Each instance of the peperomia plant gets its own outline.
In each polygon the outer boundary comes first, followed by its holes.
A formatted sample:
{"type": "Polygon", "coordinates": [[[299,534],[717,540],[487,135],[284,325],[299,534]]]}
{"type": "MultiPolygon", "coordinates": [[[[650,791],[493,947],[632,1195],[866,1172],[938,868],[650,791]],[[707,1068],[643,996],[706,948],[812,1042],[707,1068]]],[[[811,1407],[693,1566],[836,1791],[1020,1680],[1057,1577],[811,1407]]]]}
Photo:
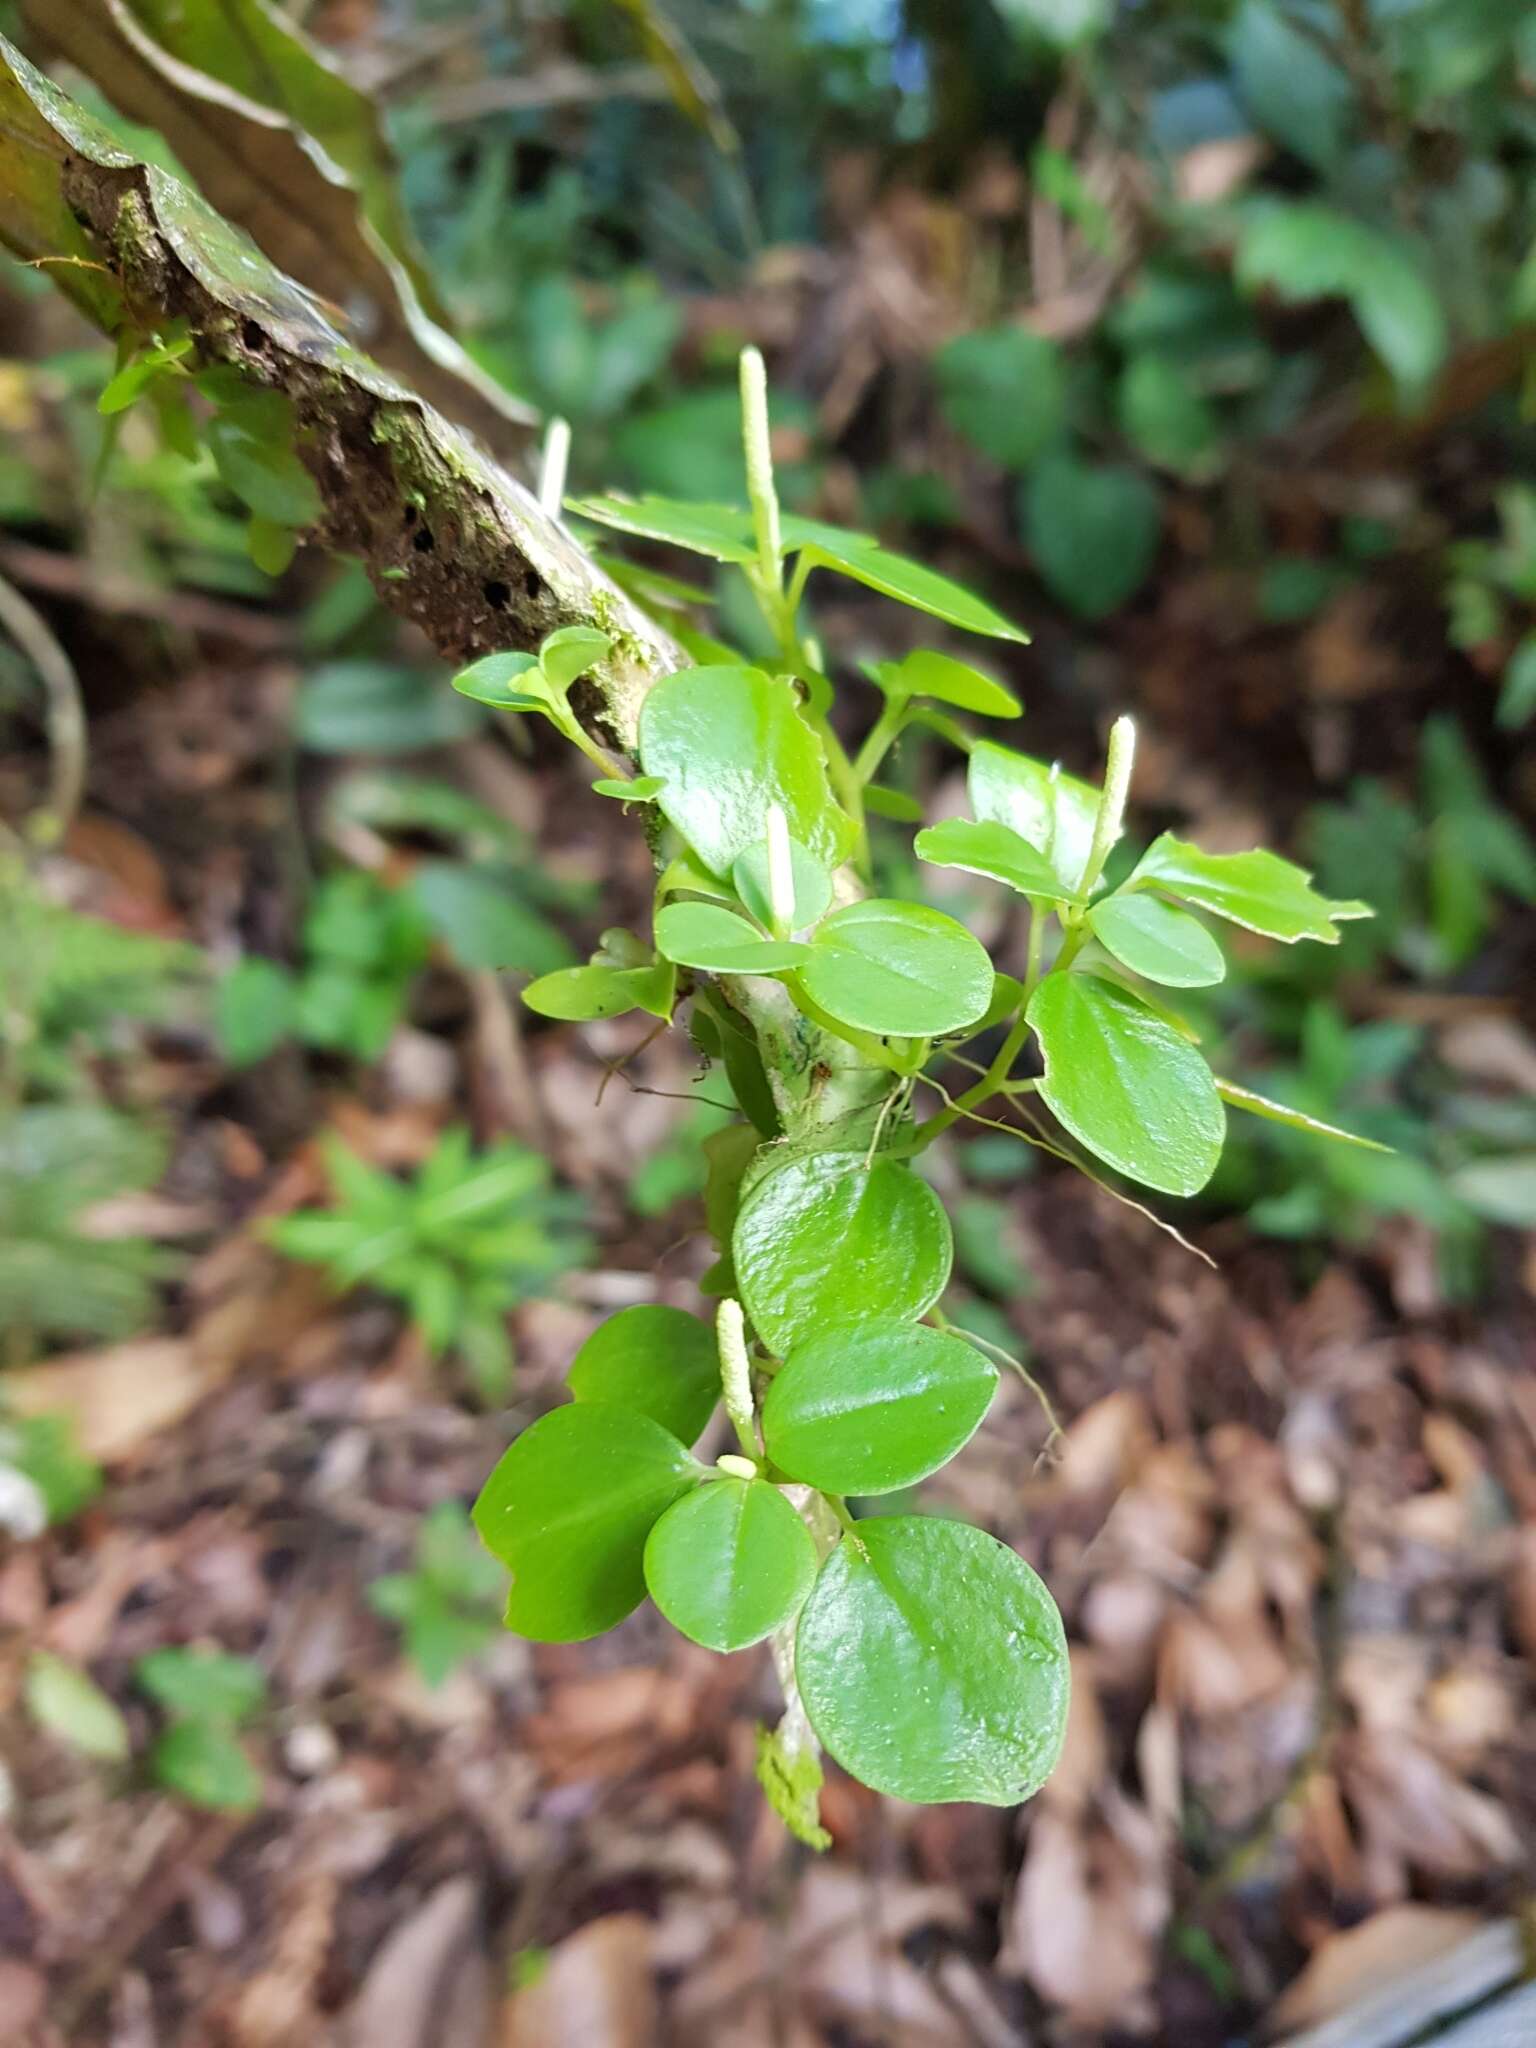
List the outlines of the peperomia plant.
{"type": "MultiPolygon", "coordinates": [[[[918,1513],[857,1517],[849,1505],[912,1488],[957,1454],[983,1422],[999,1380],[991,1349],[948,1327],[936,1307],[951,1270],[951,1230],[942,1204],[913,1162],[950,1125],[1011,1106],[1025,1141],[1176,1197],[1200,1191],[1221,1153],[1227,1105],[1345,1137],[1215,1076],[1166,993],[1219,982],[1225,962],[1205,915],[1286,941],[1331,941],[1364,904],[1324,900],[1301,869],[1264,850],[1213,855],[1165,833],[1114,888],[1104,871],[1121,834],[1132,763],[1131,722],[1115,724],[1102,787],[966,732],[952,714],[1014,715],[1018,704],[995,680],[948,652],[923,650],[867,670],[884,702],[861,745],[848,752],[833,725],[827,663],[800,618],[807,579],[819,568],[856,580],[959,629],[1015,641],[1024,635],[965,589],[854,534],[780,515],[769,462],[763,364],[748,350],[741,375],[750,509],[606,498],[573,504],[580,517],[733,565],[746,578],[778,650],[762,667],[695,633],[699,661],[653,683],[640,708],[637,775],[589,736],[569,700],[601,637],[580,628],[551,635],[538,656],[493,654],[456,677],[457,688],[491,705],[546,715],[602,767],[597,791],[645,809],[659,871],[650,937],[611,930],[590,964],[544,976],[525,991],[533,1010],[563,1019],[685,1012],[696,1045],[725,1066],[745,1120],[709,1139],[708,1222],[720,1257],[703,1284],[720,1299],[715,1329],[671,1306],[634,1306],[599,1327],[570,1367],[571,1400],[523,1431],[493,1471],[474,1513],[483,1540],[513,1573],[507,1624],[532,1639],[574,1641],[612,1627],[646,1596],[689,1638],[726,1653],[770,1638],[788,1706],[760,1749],[762,1780],[801,1837],[817,1842],[818,1744],[870,1787],[911,1800],[1020,1801],[1043,1783],[1063,1741],[1069,1674],[1062,1622],[1046,1587],[1014,1550],[969,1523],[918,1513]],[[971,811],[918,832],[919,859],[992,879],[1025,899],[1030,927],[1021,977],[1002,972],[958,920],[926,904],[870,897],[867,814],[904,808],[874,777],[899,734],[925,723],[968,751],[971,811]],[[722,1401],[736,1445],[707,1464],[694,1453],[722,1401]]],[[[632,567],[627,586],[671,615],[680,586],[632,567]]]]}

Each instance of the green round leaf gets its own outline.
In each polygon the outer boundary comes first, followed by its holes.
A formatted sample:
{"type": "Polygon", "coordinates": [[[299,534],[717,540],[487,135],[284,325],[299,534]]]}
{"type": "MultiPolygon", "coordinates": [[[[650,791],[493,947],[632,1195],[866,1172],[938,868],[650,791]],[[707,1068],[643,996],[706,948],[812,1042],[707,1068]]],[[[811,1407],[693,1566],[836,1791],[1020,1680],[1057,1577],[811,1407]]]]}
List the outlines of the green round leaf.
{"type": "Polygon", "coordinates": [[[670,1016],[675,989],[675,970],[669,962],[623,969],[599,965],[560,969],[537,978],[524,989],[522,999],[536,1014],[563,1021],[584,1021],[615,1016],[639,1008],[661,1018],[670,1016]]]}
{"type": "Polygon", "coordinates": [[[248,1718],[264,1703],[268,1685],[262,1668],[251,1659],[221,1651],[169,1646],[144,1655],[135,1666],[135,1677],[140,1686],[169,1711],[185,1718],[234,1724],[248,1718]]]}
{"type": "Polygon", "coordinates": [[[1199,1192],[1214,1172],[1225,1136],[1225,1116],[1213,1077],[1203,1057],[1173,1026],[1126,990],[1093,974],[1068,972],[1047,974],[1031,1001],[1027,1017],[1038,1038],[1046,1066],[1038,1092],[1064,1127],[1098,1158],[1137,1181],[1166,1193],[1186,1196],[1199,1192]]]}
{"type": "Polygon", "coordinates": [[[958,433],[1003,469],[1022,470],[1036,459],[1065,426],[1067,399],[1066,379],[1060,352],[1054,343],[1015,324],[965,333],[946,344],[933,360],[942,413],[958,433]]]}
{"type": "Polygon", "coordinates": [[[795,967],[808,957],[810,948],[799,942],[766,938],[743,917],[720,904],[686,901],[669,904],[656,914],[655,934],[658,951],[673,962],[707,971],[730,974],[744,973],[771,974],[795,967]]]}
{"type": "Polygon", "coordinates": [[[1199,987],[1217,984],[1225,977],[1225,960],[1218,942],[1197,919],[1149,895],[1116,894],[1093,906],[1086,919],[1096,938],[1127,968],[1153,982],[1172,987],[1199,987]]]}
{"type": "Polygon", "coordinates": [[[526,652],[503,651],[487,655],[452,677],[452,687],[460,694],[492,707],[506,709],[544,709],[546,690],[536,657],[526,652]]]}
{"type": "Polygon", "coordinates": [[[935,1192],[906,1166],[884,1157],[867,1166],[862,1153],[818,1154],[793,1160],[762,1178],[742,1203],[733,1234],[733,1261],[744,1305],[764,1343],[780,1357],[830,1323],[870,1316],[915,1321],[935,1303],[949,1279],[953,1244],[947,1217],[935,1192]]]}
{"type": "Polygon", "coordinates": [[[568,1383],[574,1399],[634,1410],[647,1416],[687,1446],[697,1441],[721,1397],[720,1369],[713,1332],[696,1317],[664,1304],[642,1304],[621,1311],[601,1324],[580,1348],[569,1370],[568,1383]]]}
{"type": "Polygon", "coordinates": [[[1004,824],[1041,855],[1069,894],[1076,893],[1089,856],[1101,792],[1086,783],[1060,772],[1054,765],[985,741],[972,750],[968,772],[968,792],[977,820],[1004,824]]]}
{"type": "MultiPolygon", "coordinates": [[[[790,839],[790,851],[794,904],[789,926],[791,931],[801,931],[816,924],[830,906],[833,890],[831,873],[798,840],[790,839]]],[[[767,841],[743,851],[732,868],[732,881],[745,907],[764,925],[772,924],[772,908],[769,898],[767,841]]]]}
{"type": "Polygon", "coordinates": [[[982,1017],[990,1000],[995,972],[984,946],[956,920],[924,905],[877,899],[850,904],[827,918],[815,932],[811,954],[800,970],[803,986],[813,1002],[837,1021],[876,1034],[924,1038],[959,1030],[982,1017]]]}
{"type": "Polygon", "coordinates": [[[1054,1601],[1036,1573],[1013,1551],[971,1525],[930,1517],[893,1517],[861,1521],[830,1556],[803,1611],[797,1634],[796,1673],[804,1704],[821,1744],[854,1776],[879,1792],[917,1802],[963,1800],[1013,1806],[1038,1790],[1060,1757],[1071,1681],[1064,1632],[1054,1601]]]}
{"type": "Polygon", "coordinates": [[[867,1317],[827,1330],[796,1347],[771,1385],[763,1409],[764,1442],[776,1465],[794,1479],[836,1494],[881,1494],[912,1485],[941,1467],[966,1443],[982,1421],[997,1384],[997,1370],[970,1342],[918,1324],[867,1317]]]}
{"type": "Polygon", "coordinates": [[[644,1554],[645,1582],[660,1612],[685,1635],[711,1649],[730,1653],[762,1640],[796,1611],[811,1589],[817,1573],[817,1549],[803,1521],[779,1489],[761,1480],[726,1478],[704,1484],[667,1510],[651,1531],[644,1554]]]}
{"type": "Polygon", "coordinates": [[[646,1538],[658,1517],[698,1479],[701,1469],[679,1441],[649,1417],[630,1410],[583,1402],[552,1411],[518,1436],[491,1473],[472,1513],[482,1539],[514,1576],[506,1611],[506,1626],[538,1641],[575,1641],[596,1635],[623,1619],[644,1597],[643,1553],[646,1538]]]}
{"type": "Polygon", "coordinates": [[[250,1812],[261,1805],[262,1780],[255,1766],[228,1726],[214,1721],[182,1720],[165,1729],[150,1754],[150,1770],[156,1782],[196,1806],[215,1811],[250,1812]]]}
{"type": "Polygon", "coordinates": [[[1159,544],[1160,512],[1156,490],[1143,474],[1125,465],[1085,463],[1066,452],[1045,457],[1030,474],[1023,487],[1022,506],[1026,540],[1043,579],[1058,598],[1079,617],[1090,620],[1103,619],[1134,595],[1151,569],[1159,544]]]}
{"type": "Polygon", "coordinates": [[[768,809],[776,801],[783,809],[789,830],[821,864],[833,869],[844,859],[852,841],[853,825],[832,800],[820,741],[801,715],[791,683],[750,667],[708,666],[677,671],[648,690],[639,717],[639,747],[645,774],[662,778],[659,805],[708,870],[724,877],[741,854],[766,839],[768,809]]]}
{"type": "Polygon", "coordinates": [[[1184,370],[1159,353],[1147,352],[1134,357],[1122,375],[1116,399],[1124,432],[1151,464],[1194,480],[1209,479],[1221,465],[1220,433],[1214,409],[1184,370]]]}

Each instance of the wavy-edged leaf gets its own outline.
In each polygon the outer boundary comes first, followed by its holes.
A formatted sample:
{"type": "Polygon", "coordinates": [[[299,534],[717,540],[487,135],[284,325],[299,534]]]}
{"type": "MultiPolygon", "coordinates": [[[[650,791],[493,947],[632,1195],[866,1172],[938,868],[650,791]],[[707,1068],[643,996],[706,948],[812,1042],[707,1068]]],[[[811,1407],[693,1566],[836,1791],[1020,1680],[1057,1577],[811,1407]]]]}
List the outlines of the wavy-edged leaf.
{"type": "Polygon", "coordinates": [[[1128,889],[1150,886],[1251,930],[1289,944],[1305,939],[1334,944],[1340,941],[1336,923],[1371,916],[1371,906],[1355,900],[1328,900],[1312,888],[1309,872],[1263,848],[1237,853],[1211,854],[1166,832],[1152,844],[1124,885],[1128,889]]]}

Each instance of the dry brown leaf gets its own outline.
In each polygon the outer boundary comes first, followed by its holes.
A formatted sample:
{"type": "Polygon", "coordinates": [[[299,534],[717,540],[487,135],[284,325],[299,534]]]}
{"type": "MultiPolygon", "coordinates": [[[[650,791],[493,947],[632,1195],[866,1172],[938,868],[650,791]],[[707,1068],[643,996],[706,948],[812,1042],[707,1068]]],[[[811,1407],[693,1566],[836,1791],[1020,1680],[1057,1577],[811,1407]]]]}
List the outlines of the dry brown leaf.
{"type": "Polygon", "coordinates": [[[615,1914],[591,1922],[554,1947],[538,1980],[515,1993],[503,2009],[498,2048],[617,2048],[655,2048],[660,2041],[660,2016],[650,1954],[650,1925],[642,1915],[615,1914]]]}
{"type": "Polygon", "coordinates": [[[155,1434],[184,1418],[225,1375],[229,1366],[185,1337],[144,1337],[97,1350],[61,1356],[6,1374],[7,1401],[24,1416],[56,1411],[69,1416],[83,1452],[105,1463],[128,1455],[155,1434]]]}
{"type": "Polygon", "coordinates": [[[1086,1822],[1042,1805],[1031,1821],[1023,1871],[1004,1917],[1005,1937],[998,1967],[1002,1973],[1025,1976],[1037,1991],[1080,2027],[1142,2026],[1148,2018],[1148,1994],[1156,1974],[1158,1947],[1171,1903],[1156,1827],[1143,1809],[1110,1787],[1100,1818],[1086,1822]]]}
{"type": "Polygon", "coordinates": [[[1244,134],[1201,143],[1183,153],[1173,166],[1177,196],[1184,203],[1196,205],[1217,203],[1232,197],[1244,185],[1268,153],[1268,145],[1259,137],[1244,134]]]}
{"type": "Polygon", "coordinates": [[[1404,1973],[1456,1947],[1482,1924],[1476,1914],[1406,1902],[1385,1908],[1356,1926],[1327,1936],[1315,1951],[1298,1977],[1287,1987],[1268,2018],[1269,2029],[1277,2034],[1315,2026],[1341,2013],[1404,1973]]]}
{"type": "Polygon", "coordinates": [[[481,2012],[479,2029],[462,2021],[451,2031],[447,2023],[449,2008],[462,2013],[458,1992],[478,1961],[484,1967],[478,1940],[483,1907],[478,1884],[467,1876],[446,1880],[391,1931],[374,1956],[361,1989],[339,2027],[339,2048],[482,2048],[487,2015],[481,2012]]]}

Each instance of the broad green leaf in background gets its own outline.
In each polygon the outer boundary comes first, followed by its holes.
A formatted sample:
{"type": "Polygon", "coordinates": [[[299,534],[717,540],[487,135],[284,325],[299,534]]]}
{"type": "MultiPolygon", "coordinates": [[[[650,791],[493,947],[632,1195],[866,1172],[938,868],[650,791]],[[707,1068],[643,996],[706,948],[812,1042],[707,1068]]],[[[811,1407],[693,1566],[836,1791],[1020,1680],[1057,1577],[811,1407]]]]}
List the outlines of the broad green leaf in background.
{"type": "Polygon", "coordinates": [[[1356,900],[1327,900],[1312,888],[1308,872],[1268,850],[1256,849],[1239,853],[1211,854],[1166,832],[1152,844],[1124,885],[1126,889],[1151,887],[1242,926],[1289,944],[1304,939],[1338,944],[1337,922],[1371,916],[1370,906],[1356,900]]]}
{"type": "Polygon", "coordinates": [[[789,831],[822,864],[835,869],[847,854],[853,837],[852,823],[833,803],[820,742],[802,715],[790,683],[752,667],[689,668],[664,678],[647,692],[640,714],[640,756],[645,773],[663,778],[658,804],[708,870],[724,877],[741,855],[766,839],[768,810],[775,802],[783,809],[789,831]]]}
{"type": "Polygon", "coordinates": [[[866,672],[888,699],[899,700],[916,696],[933,699],[986,716],[1010,718],[1020,715],[1020,701],[992,677],[972,665],[940,651],[919,648],[898,661],[886,661],[870,664],[866,672]]]}
{"type": "Polygon", "coordinates": [[[623,533],[683,548],[719,561],[747,565],[757,560],[751,513],[736,506],[685,502],[650,495],[634,500],[614,496],[568,499],[567,510],[623,533]]]}
{"type": "Polygon", "coordinates": [[[217,1650],[170,1646],[145,1654],[135,1665],[135,1681],[169,1712],[184,1718],[238,1725],[258,1710],[268,1694],[265,1673],[252,1659],[217,1650]]]}
{"type": "Polygon", "coordinates": [[[538,1641],[577,1641],[600,1633],[624,1618],[644,1597],[643,1553],[646,1539],[659,1516],[701,1477],[701,1468],[678,1440],[650,1418],[631,1410],[580,1402],[550,1412],[516,1438],[487,1480],[474,1509],[474,1522],[486,1546],[513,1574],[506,1612],[507,1627],[538,1641]]]}
{"type": "Polygon", "coordinates": [[[512,870],[448,860],[423,861],[411,878],[410,892],[424,916],[463,967],[480,970],[510,969],[537,975],[552,973],[571,962],[571,948],[557,929],[516,894],[512,870]]]}
{"type": "Polygon", "coordinates": [[[539,977],[521,992],[524,1004],[541,1016],[562,1021],[587,1021],[621,1015],[638,1008],[660,1018],[670,1018],[675,994],[675,970],[671,963],[661,962],[648,966],[617,968],[601,964],[561,969],[539,977]]]}
{"type": "Polygon", "coordinates": [[[242,958],[219,983],[215,997],[215,1029],[220,1049],[232,1066],[244,1067],[261,1060],[294,1032],[297,1021],[297,1000],[293,976],[280,964],[253,954],[242,958]]]}
{"type": "Polygon", "coordinates": [[[1088,860],[1100,798],[1098,790],[1050,764],[986,741],[973,748],[968,767],[968,792],[977,820],[1003,823],[1044,857],[1069,896],[1077,893],[1088,860]]]}
{"type": "Polygon", "coordinates": [[[808,997],[831,1017],[858,1030],[877,1034],[923,1038],[961,1029],[983,1016],[991,996],[995,972],[985,948],[956,920],[927,906],[872,898],[845,906],[824,920],[814,933],[809,956],[798,970],[808,997]]]}
{"type": "Polygon", "coordinates": [[[990,819],[979,820],[953,819],[919,832],[913,845],[918,858],[932,865],[954,868],[995,879],[1029,897],[1060,902],[1073,894],[1040,852],[1009,826],[990,819]]]}
{"type": "Polygon", "coordinates": [[[1264,203],[1248,215],[1236,252],[1235,276],[1248,291],[1269,287],[1290,303],[1336,296],[1347,300],[1369,343],[1398,383],[1411,392],[1421,391],[1442,365],[1449,344],[1445,316],[1427,276],[1423,255],[1383,232],[1319,202],[1264,203]]]}
{"type": "Polygon", "coordinates": [[[1209,480],[1221,467],[1221,437],[1215,411],[1185,372],[1160,354],[1150,352],[1136,355],[1126,367],[1117,389],[1117,408],[1122,429],[1147,460],[1155,466],[1194,482],[1209,480]]]}
{"type": "MultiPolygon", "coordinates": [[[[814,925],[825,913],[832,901],[833,885],[831,873],[798,840],[790,839],[790,862],[794,901],[788,929],[796,932],[814,925]]],[[[744,905],[764,926],[772,924],[772,907],[769,894],[768,849],[765,841],[747,849],[732,865],[732,881],[744,905]]]]}
{"type": "Polygon", "coordinates": [[[1196,918],[1150,895],[1115,894],[1092,906],[1086,920],[1095,937],[1124,967],[1156,983],[1173,987],[1204,987],[1221,982],[1227,969],[1220,945],[1196,918]]]}
{"type": "Polygon", "coordinates": [[[1039,572],[1051,591],[1082,620],[1101,620],[1127,602],[1143,584],[1155,561],[1160,535],[1160,508],[1155,488],[1142,473],[1125,465],[1088,462],[1062,451],[1044,456],[1024,481],[1021,498],[1024,536],[1039,572]]]}
{"type": "Polygon", "coordinates": [[[295,733],[301,745],[325,753],[396,753],[453,743],[483,729],[483,716],[461,698],[442,688],[440,678],[427,671],[371,658],[345,658],[323,664],[310,671],[300,685],[295,708],[295,733]]]}
{"type": "Polygon", "coordinates": [[[1019,325],[1011,324],[962,334],[941,347],[933,362],[941,410],[952,427],[992,462],[1010,470],[1025,470],[1064,429],[1067,415],[1067,390],[1062,358],[1055,344],[1019,325]]]}
{"type": "Polygon", "coordinates": [[[689,901],[669,904],[656,914],[655,929],[657,949],[668,959],[681,965],[724,974],[773,974],[793,968],[809,957],[810,948],[803,943],[767,938],[745,918],[721,904],[689,901]]]}
{"type": "Polygon", "coordinates": [[[1045,976],[1026,1012],[1039,1042],[1045,1066],[1038,1093],[1065,1128],[1098,1158],[1140,1183],[1172,1195],[1191,1196],[1206,1184],[1219,1161],[1226,1120],[1210,1069],[1200,1054],[1173,1026],[1126,990],[1095,975],[1068,971],[1045,976]]]}
{"type": "Polygon", "coordinates": [[[869,1164],[862,1153],[819,1153],[785,1163],[760,1179],[742,1204],[734,1229],[733,1258],[744,1306],[765,1345],[779,1357],[831,1324],[872,1316],[914,1321],[936,1302],[949,1278],[953,1248],[948,1220],[936,1193],[906,1166],[882,1157],[869,1164]]]}
{"type": "Polygon", "coordinates": [[[716,1651],[733,1652],[760,1641],[792,1616],[808,1595],[817,1573],[817,1549],[804,1523],[780,1490],[761,1480],[721,1478],[702,1485],[669,1508],[655,1524],[646,1543],[644,1561],[647,1588],[663,1615],[688,1638],[716,1651]]]}
{"type": "Polygon", "coordinates": [[[130,1753],[129,1732],[123,1716],[109,1696],[82,1669],[47,1651],[37,1650],[27,1659],[23,1692],[28,1712],[37,1724],[83,1754],[102,1761],[124,1761],[130,1753]]]}
{"type": "Polygon", "coordinates": [[[1516,648],[1505,669],[1496,715],[1498,725],[1505,730],[1519,729],[1536,717],[1536,629],[1525,635],[1516,648]]]}
{"type": "Polygon", "coordinates": [[[796,1677],[812,1726],[827,1751],[860,1781],[895,1798],[924,1802],[960,1800],[1010,1807],[1034,1794],[1056,1764],[1064,1737],[1071,1678],[1064,1633],[1056,1605],[1038,1576],[1016,1553],[976,1527],[935,1516],[865,1519],[839,1544],[820,1574],[797,1628],[796,1677]]]}
{"type": "Polygon", "coordinates": [[[1326,170],[1338,163],[1355,116],[1357,93],[1346,73],[1326,53],[1320,39],[1306,33],[1272,0],[1245,0],[1227,34],[1227,48],[1239,96],[1261,128],[1317,169],[1326,170]]]}
{"type": "Polygon", "coordinates": [[[1028,636],[994,609],[963,586],[915,561],[885,549],[874,538],[792,515],[782,521],[784,547],[787,554],[799,554],[801,568],[825,567],[963,630],[1014,641],[1026,641],[1028,636]]]}
{"type": "Polygon", "coordinates": [[[189,1719],[176,1721],[160,1735],[150,1754],[150,1771],[156,1782],[197,1806],[212,1811],[253,1812],[261,1805],[262,1785],[260,1773],[226,1723],[214,1720],[189,1719]]]}
{"type": "Polygon", "coordinates": [[[1114,16],[1115,0],[999,0],[1000,10],[1007,20],[1058,49],[1069,50],[1094,39],[1108,28],[1114,16]]]}
{"type": "Polygon", "coordinates": [[[721,1396],[720,1370],[713,1332],[696,1317],[669,1305],[646,1303],[623,1310],[603,1322],[582,1345],[569,1369],[568,1384],[574,1399],[633,1410],[649,1417],[685,1445],[692,1445],[702,1433],[721,1396]]]}
{"type": "Polygon", "coordinates": [[[826,1330],[795,1346],[770,1386],[763,1408],[764,1440],[774,1463],[792,1478],[836,1494],[876,1495],[913,1485],[948,1462],[978,1428],[997,1386],[997,1370],[970,1342],[923,1325],[867,1316],[856,1322],[826,1330]]]}
{"type": "Polygon", "coordinates": [[[1536,1151],[1475,1160],[1456,1169],[1448,1178],[1451,1191],[1484,1219],[1524,1230],[1536,1229],[1536,1151]]]}

